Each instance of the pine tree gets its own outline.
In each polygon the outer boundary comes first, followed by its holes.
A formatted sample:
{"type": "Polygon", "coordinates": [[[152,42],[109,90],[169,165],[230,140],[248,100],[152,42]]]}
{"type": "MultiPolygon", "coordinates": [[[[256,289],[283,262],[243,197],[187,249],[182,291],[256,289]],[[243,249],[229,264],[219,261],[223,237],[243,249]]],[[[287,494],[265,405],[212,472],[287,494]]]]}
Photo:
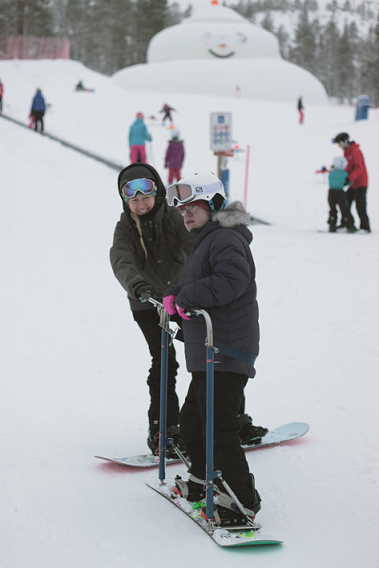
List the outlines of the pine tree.
{"type": "Polygon", "coordinates": [[[289,35],[285,30],[284,26],[280,25],[278,29],[275,33],[279,43],[280,52],[282,57],[287,60],[289,56],[290,43],[289,42],[289,35]]]}
{"type": "Polygon", "coordinates": [[[319,41],[317,63],[317,70],[316,75],[323,83],[330,97],[337,95],[337,88],[338,78],[336,72],[337,49],[339,40],[339,34],[337,26],[332,15],[331,19],[322,30],[320,34],[319,41]]]}
{"type": "Polygon", "coordinates": [[[362,91],[370,95],[371,99],[371,104],[377,108],[379,107],[379,13],[378,18],[375,28],[371,28],[365,51],[364,52],[365,54],[362,61],[360,77],[362,91]]]}
{"type": "Polygon", "coordinates": [[[316,46],[316,39],[312,24],[309,22],[307,9],[303,9],[300,14],[298,24],[295,33],[294,46],[289,52],[289,57],[291,61],[304,68],[312,72],[315,70],[316,64],[315,60],[316,46]]]}
{"type": "Polygon", "coordinates": [[[27,36],[53,36],[53,18],[49,0],[0,0],[0,35],[27,36]]]}
{"type": "Polygon", "coordinates": [[[356,50],[354,44],[354,34],[352,33],[353,29],[345,22],[343,34],[339,40],[336,51],[336,93],[342,103],[346,97],[350,104],[355,93],[356,75],[355,58],[356,60],[356,50]]]}
{"type": "Polygon", "coordinates": [[[270,32],[274,33],[274,24],[270,11],[266,11],[265,16],[261,23],[261,27],[266,30],[270,32]]]}

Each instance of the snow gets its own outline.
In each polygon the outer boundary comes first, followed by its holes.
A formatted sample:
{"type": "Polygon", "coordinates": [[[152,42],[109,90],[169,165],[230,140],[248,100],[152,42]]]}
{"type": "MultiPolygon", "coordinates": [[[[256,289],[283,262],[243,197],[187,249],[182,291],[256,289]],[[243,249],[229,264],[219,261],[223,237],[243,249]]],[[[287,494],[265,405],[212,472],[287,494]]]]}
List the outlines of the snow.
{"type": "MultiPolygon", "coordinates": [[[[146,452],[148,394],[146,381],[149,359],[146,344],[130,313],[126,295],[114,277],[108,259],[114,228],[122,209],[116,186],[117,172],[33,132],[0,119],[2,168],[0,216],[1,238],[1,338],[2,395],[0,401],[1,431],[1,568],[132,568],[213,563],[223,568],[238,560],[238,565],[264,568],[377,567],[378,558],[378,351],[379,163],[377,157],[379,115],[372,109],[369,121],[354,122],[353,107],[306,104],[305,124],[299,126],[295,101],[276,103],[241,98],[128,90],[72,61],[0,61],[0,76],[5,86],[5,114],[26,122],[35,87],[41,87],[51,107],[45,119],[47,131],[103,156],[127,165],[127,130],[137,111],[155,115],[166,100],[178,110],[174,117],[186,145],[187,156],[183,173],[216,168],[216,158],[209,148],[209,112],[232,111],[233,136],[242,148],[251,147],[248,199],[248,211],[272,225],[254,225],[252,249],[256,263],[262,337],[256,377],[246,388],[247,409],[257,424],[273,428],[290,421],[307,421],[311,431],[299,441],[246,454],[264,502],[256,520],[271,534],[285,543],[281,546],[226,551],[216,546],[197,526],[146,486],[147,480],[156,479],[157,471],[134,471],[94,459],[95,454],[126,456],[146,452]],[[369,172],[368,208],[373,234],[321,234],[316,231],[327,227],[327,185],[316,171],[342,152],[329,142],[339,131],[346,131],[362,146],[369,172]],[[80,78],[96,93],[74,93],[73,88],[80,78]]],[[[166,180],[163,158],[170,132],[157,121],[146,121],[154,139],[149,151],[151,161],[166,180]]],[[[232,199],[242,199],[245,174],[245,153],[229,161],[232,199]]],[[[189,381],[179,344],[178,394],[183,400],[189,381]]],[[[170,466],[170,477],[185,472],[184,466],[170,466]]]]}

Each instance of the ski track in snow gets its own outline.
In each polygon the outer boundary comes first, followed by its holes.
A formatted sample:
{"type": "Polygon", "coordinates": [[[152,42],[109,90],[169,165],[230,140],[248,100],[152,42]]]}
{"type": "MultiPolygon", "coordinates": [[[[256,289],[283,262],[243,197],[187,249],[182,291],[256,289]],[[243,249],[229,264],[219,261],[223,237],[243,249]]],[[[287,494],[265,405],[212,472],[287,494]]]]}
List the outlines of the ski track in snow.
{"type": "MultiPolygon", "coordinates": [[[[146,451],[148,393],[146,383],[149,360],[146,344],[131,315],[126,296],[113,275],[108,259],[114,228],[121,212],[116,172],[61,145],[0,119],[2,168],[1,215],[1,341],[2,393],[0,401],[1,439],[1,490],[2,568],[138,568],[149,565],[159,568],[179,563],[184,568],[207,562],[225,568],[235,561],[241,566],[308,568],[376,568],[378,560],[378,347],[379,165],[377,157],[379,122],[378,111],[371,110],[369,121],[355,123],[351,106],[307,106],[305,124],[299,126],[295,104],[185,95],[127,92],[106,78],[73,61],[0,62],[0,76],[5,86],[4,113],[26,122],[35,87],[40,86],[52,108],[46,113],[45,130],[119,163],[127,164],[127,132],[137,110],[156,115],[164,100],[176,108],[175,121],[185,142],[187,156],[183,172],[216,168],[216,158],[209,149],[209,112],[223,110],[233,112],[233,138],[244,148],[251,144],[248,211],[273,225],[254,225],[252,249],[256,263],[261,330],[261,352],[257,362],[257,377],[246,387],[247,409],[256,423],[272,428],[291,421],[307,421],[312,428],[302,440],[246,454],[264,503],[256,520],[271,534],[285,542],[279,547],[221,550],[194,524],[144,485],[157,471],[135,471],[96,460],[94,454],[133,455],[146,451]],[[315,171],[341,153],[329,140],[343,130],[361,145],[369,172],[368,210],[373,230],[372,235],[320,235],[328,217],[327,185],[315,171]],[[73,93],[78,79],[97,90],[93,93],[73,93]]],[[[146,121],[154,139],[149,149],[150,159],[166,181],[163,159],[170,132],[153,121],[146,121]]],[[[232,199],[242,199],[245,170],[244,155],[229,161],[232,199]]],[[[180,344],[178,394],[183,401],[189,381],[180,344]]],[[[185,471],[184,466],[171,466],[170,475],[185,471]]]]}

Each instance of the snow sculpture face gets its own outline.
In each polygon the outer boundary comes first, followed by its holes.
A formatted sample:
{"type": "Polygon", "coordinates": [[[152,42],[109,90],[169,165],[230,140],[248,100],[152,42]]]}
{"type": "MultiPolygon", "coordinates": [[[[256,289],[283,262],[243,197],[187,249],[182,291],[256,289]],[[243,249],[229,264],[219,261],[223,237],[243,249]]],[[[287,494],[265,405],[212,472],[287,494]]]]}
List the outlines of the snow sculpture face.
{"type": "Polygon", "coordinates": [[[278,42],[277,38],[269,32],[252,24],[232,9],[219,6],[210,6],[200,10],[192,17],[186,19],[180,24],[166,28],[153,37],[149,45],[147,56],[148,63],[155,63],[161,61],[165,61],[189,59],[215,59],[266,57],[273,57],[280,58],[278,42]]]}
{"type": "Polygon", "coordinates": [[[232,34],[226,34],[218,36],[219,35],[207,32],[204,36],[204,45],[206,46],[208,53],[215,57],[222,58],[228,58],[236,55],[240,51],[240,47],[248,41],[246,34],[241,31],[237,31],[232,34]]]}

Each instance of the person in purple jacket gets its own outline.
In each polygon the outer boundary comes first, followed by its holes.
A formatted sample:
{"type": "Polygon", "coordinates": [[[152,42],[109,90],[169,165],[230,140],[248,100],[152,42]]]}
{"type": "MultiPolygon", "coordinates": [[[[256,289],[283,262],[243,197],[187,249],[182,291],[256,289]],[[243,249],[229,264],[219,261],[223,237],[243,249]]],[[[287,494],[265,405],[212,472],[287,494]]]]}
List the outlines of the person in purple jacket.
{"type": "Polygon", "coordinates": [[[180,134],[179,130],[173,128],[172,133],[172,137],[169,143],[166,151],[165,160],[165,168],[169,168],[168,183],[170,184],[174,182],[174,178],[178,182],[181,178],[181,170],[185,155],[183,141],[179,140],[180,134]]]}

